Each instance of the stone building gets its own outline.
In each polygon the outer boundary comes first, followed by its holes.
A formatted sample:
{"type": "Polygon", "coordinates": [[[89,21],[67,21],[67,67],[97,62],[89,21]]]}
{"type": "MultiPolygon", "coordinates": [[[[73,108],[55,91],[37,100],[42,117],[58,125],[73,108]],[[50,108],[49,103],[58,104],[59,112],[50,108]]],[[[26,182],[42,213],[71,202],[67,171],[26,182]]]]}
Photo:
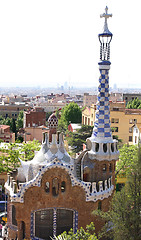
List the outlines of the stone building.
{"type": "MultiPolygon", "coordinates": [[[[5,187],[8,197],[8,221],[9,235],[8,239],[14,239],[17,235],[19,240],[24,239],[50,239],[50,236],[57,235],[72,228],[75,233],[81,226],[85,228],[87,224],[93,221],[97,232],[101,229],[103,222],[92,214],[93,210],[100,208],[104,211],[109,210],[109,204],[113,194],[115,185],[115,163],[119,155],[117,148],[117,141],[112,139],[110,126],[109,105],[109,87],[108,82],[109,80],[108,73],[110,65],[109,56],[110,45],[106,46],[102,42],[101,47],[100,63],[99,64],[100,69],[99,88],[96,116],[93,132],[91,137],[87,141],[87,149],[82,152],[77,159],[72,159],[66,151],[64,147],[63,137],[62,133],[57,133],[57,127],[58,121],[54,114],[49,118],[49,134],[45,133],[43,137],[43,141],[41,149],[35,156],[33,160],[25,162],[21,161],[21,166],[16,170],[9,174],[5,187]]],[[[108,39],[108,45],[110,43],[112,36],[108,29],[107,22],[107,18],[112,15],[107,14],[107,6],[106,11],[102,16],[105,17],[104,33],[99,34],[100,42],[102,37],[108,39]]]]}

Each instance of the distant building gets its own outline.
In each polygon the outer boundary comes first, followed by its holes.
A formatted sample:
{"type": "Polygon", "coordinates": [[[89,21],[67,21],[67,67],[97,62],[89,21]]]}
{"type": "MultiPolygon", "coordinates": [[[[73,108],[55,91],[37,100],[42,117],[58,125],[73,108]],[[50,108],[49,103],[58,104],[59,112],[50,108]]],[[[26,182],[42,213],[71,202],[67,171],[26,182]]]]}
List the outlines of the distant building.
{"type": "Polygon", "coordinates": [[[48,132],[48,128],[47,127],[42,125],[43,126],[31,127],[26,127],[24,130],[23,138],[24,142],[32,141],[35,140],[39,140],[37,141],[42,142],[42,139],[43,133],[48,132]]]}
{"type": "Polygon", "coordinates": [[[96,104],[97,99],[97,95],[89,95],[89,93],[84,93],[83,100],[83,106],[85,106],[89,107],[93,104],[96,104]]]}
{"type": "Polygon", "coordinates": [[[140,100],[141,100],[141,94],[139,93],[123,93],[123,102],[124,100],[126,102],[126,106],[128,102],[137,98],[140,100]]]}
{"type": "Polygon", "coordinates": [[[75,132],[80,129],[81,129],[81,124],[71,123],[70,123],[68,127],[68,131],[75,132]]]}
{"type": "Polygon", "coordinates": [[[23,103],[4,104],[6,103],[2,104],[0,104],[0,115],[1,115],[5,118],[7,118],[8,117],[17,119],[18,116],[20,111],[24,111],[30,108],[29,107],[27,104],[23,103]]]}
{"type": "Polygon", "coordinates": [[[46,114],[43,108],[39,107],[35,107],[33,110],[24,112],[24,125],[23,123],[24,128],[31,127],[37,127],[43,125],[47,124],[46,123],[46,114]]]}
{"type": "Polygon", "coordinates": [[[10,126],[6,125],[0,125],[0,138],[3,142],[10,143],[14,143],[15,141],[15,133],[12,133],[10,130],[10,126]]]}

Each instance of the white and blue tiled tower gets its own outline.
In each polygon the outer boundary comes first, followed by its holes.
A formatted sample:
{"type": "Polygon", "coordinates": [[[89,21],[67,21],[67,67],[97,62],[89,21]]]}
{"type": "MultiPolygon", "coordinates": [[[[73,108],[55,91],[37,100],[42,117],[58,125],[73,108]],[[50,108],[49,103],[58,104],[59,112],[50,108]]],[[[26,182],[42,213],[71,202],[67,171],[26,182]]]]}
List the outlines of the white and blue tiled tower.
{"type": "Polygon", "coordinates": [[[109,71],[111,63],[109,60],[110,60],[110,43],[112,39],[112,34],[109,30],[108,28],[107,19],[112,16],[112,14],[108,14],[108,9],[107,6],[105,9],[105,13],[99,16],[105,18],[104,29],[103,33],[102,33],[98,35],[100,43],[100,58],[99,67],[100,73],[98,91],[95,119],[93,131],[92,136],[87,141],[90,150],[89,152],[89,156],[91,159],[95,159],[100,158],[99,160],[103,160],[103,154],[105,159],[111,160],[111,154],[112,156],[112,160],[114,157],[114,160],[118,159],[119,151],[118,153],[117,146],[117,141],[112,139],[112,133],[110,125],[110,116],[109,95],[109,71]]]}

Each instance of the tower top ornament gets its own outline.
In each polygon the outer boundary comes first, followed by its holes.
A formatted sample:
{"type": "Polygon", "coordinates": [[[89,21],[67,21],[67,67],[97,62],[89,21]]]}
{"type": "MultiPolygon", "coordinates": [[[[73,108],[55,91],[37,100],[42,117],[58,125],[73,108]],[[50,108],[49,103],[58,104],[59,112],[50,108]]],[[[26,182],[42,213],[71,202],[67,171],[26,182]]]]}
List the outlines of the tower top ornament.
{"type": "Polygon", "coordinates": [[[105,12],[106,13],[101,14],[100,17],[103,18],[104,17],[105,18],[104,29],[104,33],[107,34],[111,34],[111,33],[108,28],[107,19],[113,16],[111,15],[113,14],[108,14],[108,8],[106,5],[105,12]]]}

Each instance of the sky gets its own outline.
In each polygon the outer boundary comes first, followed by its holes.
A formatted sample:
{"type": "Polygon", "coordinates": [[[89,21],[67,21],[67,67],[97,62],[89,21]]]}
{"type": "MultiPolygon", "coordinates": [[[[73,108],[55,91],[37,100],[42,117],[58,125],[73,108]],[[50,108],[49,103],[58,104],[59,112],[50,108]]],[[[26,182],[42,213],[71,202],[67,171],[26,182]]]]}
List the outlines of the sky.
{"type": "Polygon", "coordinates": [[[141,76],[140,72],[141,66],[141,42],[141,29],[140,0],[45,0],[0,0],[0,87],[11,87],[15,86],[22,87],[55,87],[63,85],[66,81],[68,86],[81,87],[93,87],[98,85],[99,71],[98,67],[100,44],[98,38],[98,34],[102,32],[104,24],[104,19],[99,16],[105,12],[105,7],[108,6],[108,12],[113,14],[112,18],[108,19],[108,25],[109,29],[113,34],[113,38],[111,44],[111,68],[109,74],[109,83],[112,88],[115,83],[118,88],[141,88],[141,76]]]}

